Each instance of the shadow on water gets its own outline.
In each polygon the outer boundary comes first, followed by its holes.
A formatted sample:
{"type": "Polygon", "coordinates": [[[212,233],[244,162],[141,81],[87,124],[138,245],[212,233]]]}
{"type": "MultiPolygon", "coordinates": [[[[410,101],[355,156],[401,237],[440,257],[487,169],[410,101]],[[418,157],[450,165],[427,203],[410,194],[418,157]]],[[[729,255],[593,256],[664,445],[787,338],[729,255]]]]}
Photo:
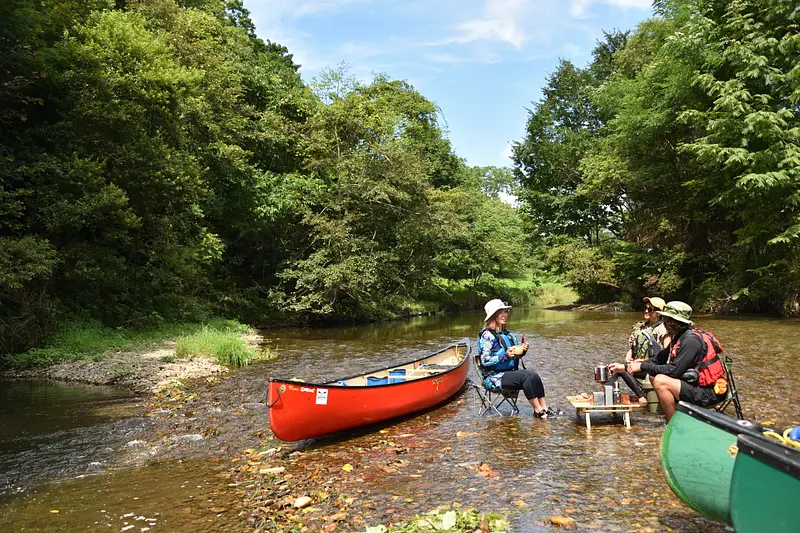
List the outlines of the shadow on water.
{"type": "MultiPolygon", "coordinates": [[[[668,489],[660,469],[659,453],[664,417],[634,413],[630,431],[611,415],[595,417],[588,432],[566,403],[565,396],[600,389],[591,377],[594,364],[622,360],[631,326],[640,316],[632,313],[584,313],[514,308],[510,324],[514,332],[525,334],[532,346],[526,364],[542,375],[550,404],[566,410],[564,417],[548,421],[536,419],[524,399],[519,417],[477,416],[478,398],[469,385],[446,404],[422,413],[340,434],[283,445],[284,450],[300,452],[300,467],[336,473],[338,489],[353,494],[370,516],[369,524],[387,523],[449,503],[509,513],[515,532],[547,531],[546,518],[560,513],[574,518],[582,531],[724,531],[723,525],[705,519],[681,503],[668,489]],[[341,470],[345,463],[355,467],[349,474],[341,470]]],[[[469,313],[450,317],[427,317],[370,326],[329,329],[286,329],[267,332],[268,344],[279,354],[276,360],[237,371],[233,377],[216,385],[213,393],[222,411],[236,411],[247,402],[263,402],[266,376],[323,381],[352,374],[354,368],[371,369],[414,359],[463,337],[474,338],[484,315],[469,313]]],[[[48,520],[47,509],[75,504],[80,512],[58,518],[75,529],[109,529],[98,517],[99,509],[113,509],[115,530],[126,513],[157,519],[155,531],[248,530],[247,524],[208,509],[223,506],[214,462],[194,463],[191,468],[173,461],[132,470],[117,471],[17,496],[10,508],[21,515],[48,520]],[[134,509],[127,498],[136,492],[172,500],[134,509]],[[204,511],[189,503],[203,499],[213,501],[204,511]],[[89,502],[104,489],[108,499],[89,502]],[[196,478],[183,484],[188,468],[196,478]]],[[[779,426],[800,424],[796,410],[796,381],[800,374],[800,359],[794,347],[800,343],[799,321],[758,317],[698,318],[697,324],[716,333],[734,362],[746,417],[756,421],[773,420],[779,426]]],[[[235,427],[220,419],[221,441],[208,440],[209,450],[254,425],[267,425],[263,414],[256,413],[235,427]]],[[[95,440],[123,442],[127,437],[114,436],[113,422],[99,422],[95,440]]],[[[87,442],[86,463],[102,459],[102,452],[87,442]]],[[[26,461],[35,466],[44,452],[35,452],[26,461]]],[[[82,431],[56,427],[50,434],[82,431]]],[[[128,430],[136,430],[136,423],[127,423],[128,430]]]]}

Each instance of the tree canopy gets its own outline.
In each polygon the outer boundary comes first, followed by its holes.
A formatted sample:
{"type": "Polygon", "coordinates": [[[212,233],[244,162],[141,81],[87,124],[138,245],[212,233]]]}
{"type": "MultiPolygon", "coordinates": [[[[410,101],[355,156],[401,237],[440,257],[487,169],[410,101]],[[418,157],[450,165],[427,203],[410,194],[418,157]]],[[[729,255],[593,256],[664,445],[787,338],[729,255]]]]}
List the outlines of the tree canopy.
{"type": "MultiPolygon", "coordinates": [[[[770,310],[797,314],[800,291],[798,203],[800,67],[799,11],[793,3],[779,0],[758,1],[670,0],[656,3],[657,15],[626,36],[606,34],[606,41],[598,44],[592,63],[581,69],[564,60],[548,81],[543,97],[529,114],[527,136],[515,146],[515,168],[525,189],[520,196],[544,238],[581,240],[578,250],[589,246],[610,266],[582,279],[584,297],[596,294],[598,285],[614,286],[607,298],[655,293],[688,299],[706,310],[770,310]]],[[[569,276],[579,267],[559,260],[552,265],[569,276]]]]}
{"type": "Polygon", "coordinates": [[[525,246],[521,218],[497,196],[511,187],[507,171],[471,168],[455,154],[439,122],[438,108],[406,82],[379,75],[367,83],[354,80],[344,67],[326,72],[310,85],[303,81],[287,47],[257,38],[252,20],[240,0],[137,0],[117,1],[9,0],[0,6],[0,316],[0,353],[18,351],[39,343],[57,322],[78,316],[111,325],[136,325],[163,318],[179,320],[222,312],[254,323],[371,320],[474,302],[505,290],[491,281],[493,274],[511,270],[519,261],[505,252],[525,246]]]}

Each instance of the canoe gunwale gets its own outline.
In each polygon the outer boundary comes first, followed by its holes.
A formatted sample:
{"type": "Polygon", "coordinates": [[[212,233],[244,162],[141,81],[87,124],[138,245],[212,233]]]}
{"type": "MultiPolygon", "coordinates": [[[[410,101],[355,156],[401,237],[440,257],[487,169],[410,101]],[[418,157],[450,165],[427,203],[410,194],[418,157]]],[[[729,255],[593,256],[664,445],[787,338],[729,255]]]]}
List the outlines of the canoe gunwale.
{"type": "MultiPolygon", "coordinates": [[[[376,369],[346,377],[339,378],[333,381],[319,382],[311,382],[294,380],[283,378],[268,378],[269,382],[290,384],[302,386],[317,387],[324,386],[327,388],[344,388],[354,390],[361,388],[366,389],[373,389],[385,387],[400,386],[416,380],[374,385],[342,385],[337,381],[345,381],[374,374],[385,371],[391,370],[402,366],[420,362],[462,345],[466,346],[466,351],[461,360],[450,368],[436,373],[437,376],[449,374],[457,370],[468,361],[472,350],[471,341],[467,337],[460,340],[432,353],[429,353],[422,357],[409,361],[384,367],[380,369],[376,369]]],[[[423,379],[431,376],[425,376],[418,379],[423,379]]]]}
{"type": "Polygon", "coordinates": [[[779,471],[783,472],[800,480],[800,452],[792,448],[785,446],[777,441],[768,437],[754,437],[747,435],[740,435],[737,441],[738,453],[744,453],[765,464],[779,471]]]}
{"type": "Polygon", "coordinates": [[[685,414],[701,421],[705,423],[734,435],[744,434],[748,434],[760,437],[763,427],[759,424],[751,422],[747,420],[739,420],[707,408],[701,407],[681,401],[677,405],[677,410],[685,414]]]}

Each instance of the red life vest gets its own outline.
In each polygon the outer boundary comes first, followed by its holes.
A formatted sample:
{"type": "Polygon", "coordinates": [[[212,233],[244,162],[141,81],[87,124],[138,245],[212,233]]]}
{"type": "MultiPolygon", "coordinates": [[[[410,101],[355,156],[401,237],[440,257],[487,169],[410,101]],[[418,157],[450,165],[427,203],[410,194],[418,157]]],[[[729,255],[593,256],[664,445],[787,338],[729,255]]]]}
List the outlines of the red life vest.
{"type": "MultiPolygon", "coordinates": [[[[706,345],[706,352],[702,360],[693,362],[690,366],[698,371],[699,376],[698,385],[702,387],[707,387],[715,384],[718,379],[725,376],[724,368],[719,358],[719,354],[724,351],[716,337],[710,332],[697,328],[691,328],[691,331],[700,337],[706,345]]],[[[670,352],[670,363],[675,359],[680,343],[680,339],[674,343],[670,352]]]]}

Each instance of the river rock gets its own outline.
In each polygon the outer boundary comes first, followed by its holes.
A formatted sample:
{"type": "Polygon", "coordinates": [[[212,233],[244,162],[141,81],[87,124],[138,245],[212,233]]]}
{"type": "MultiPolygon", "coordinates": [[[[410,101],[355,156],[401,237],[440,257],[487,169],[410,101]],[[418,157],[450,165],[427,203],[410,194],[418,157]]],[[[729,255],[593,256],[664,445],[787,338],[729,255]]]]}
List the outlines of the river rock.
{"type": "Polygon", "coordinates": [[[205,440],[203,436],[198,434],[187,434],[185,435],[180,435],[169,437],[169,440],[173,442],[193,442],[205,440]]]}
{"type": "Polygon", "coordinates": [[[294,500],[293,505],[296,508],[303,508],[307,506],[312,502],[312,498],[311,498],[307,496],[302,496],[294,500]]]}

